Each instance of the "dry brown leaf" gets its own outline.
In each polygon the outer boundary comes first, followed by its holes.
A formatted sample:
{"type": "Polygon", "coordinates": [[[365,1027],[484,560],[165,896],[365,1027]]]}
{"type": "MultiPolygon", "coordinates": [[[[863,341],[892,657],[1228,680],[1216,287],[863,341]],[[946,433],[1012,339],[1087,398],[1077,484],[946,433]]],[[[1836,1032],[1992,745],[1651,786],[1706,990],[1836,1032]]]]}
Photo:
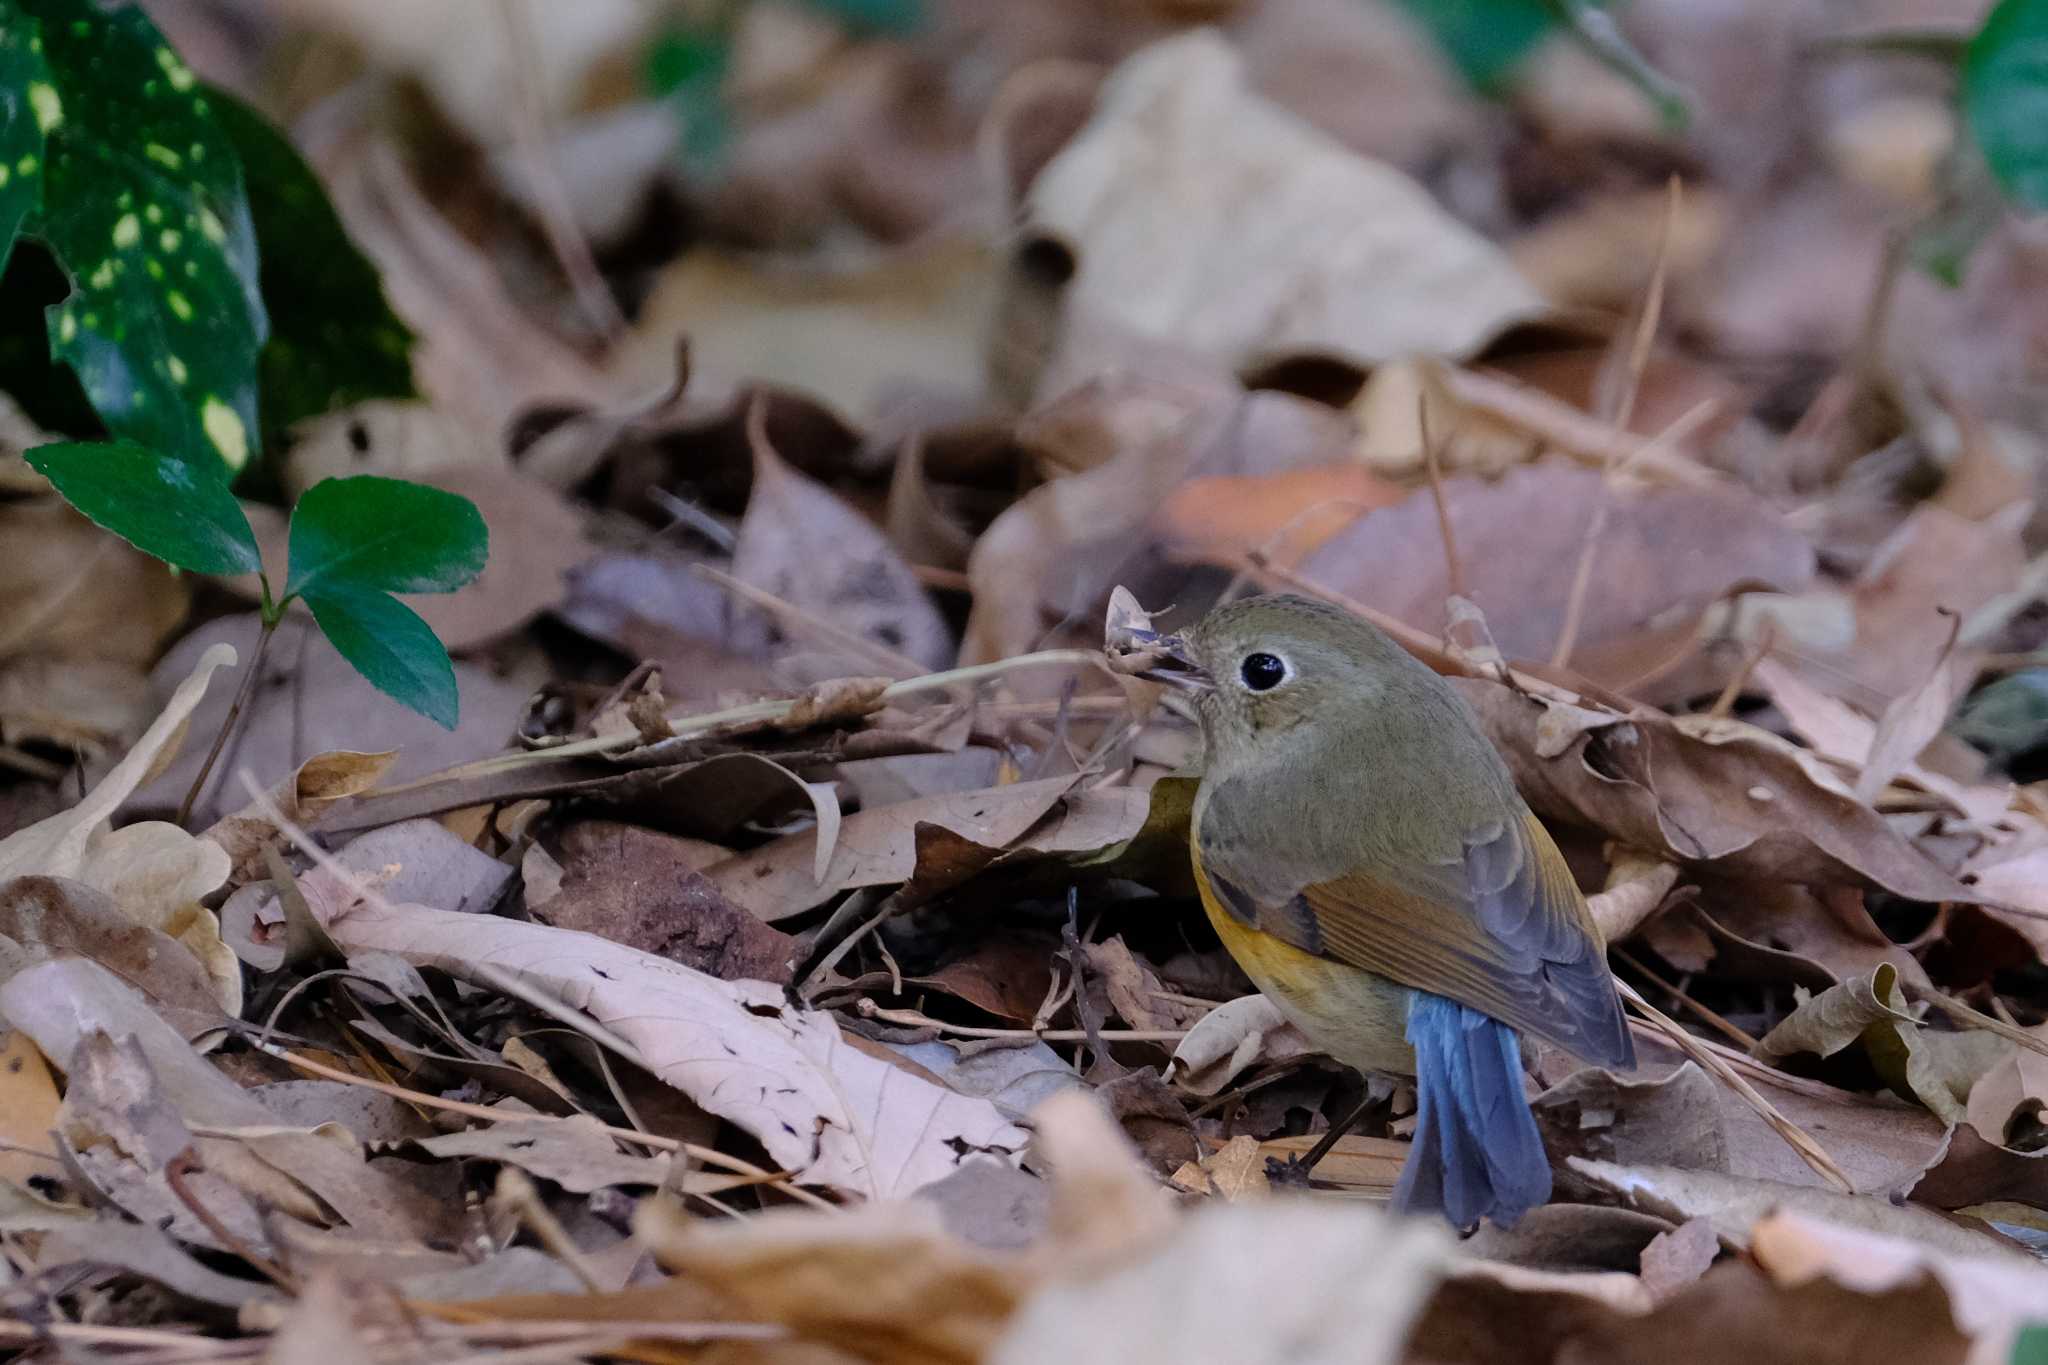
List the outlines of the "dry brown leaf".
{"type": "Polygon", "coordinates": [[[907,882],[919,869],[918,829],[934,826],[983,851],[1010,847],[1049,814],[1073,785],[1070,778],[1050,778],[968,793],[950,793],[860,812],[844,819],[824,879],[815,877],[817,835],[809,830],[788,835],[704,869],[706,875],[725,897],[767,921],[785,918],[823,903],[842,890],[907,882]]]}
{"type": "Polygon", "coordinates": [[[110,897],[80,882],[45,876],[22,876],[0,882],[0,980],[34,963],[54,957],[82,956],[101,963],[142,994],[183,1037],[196,1038],[225,1022],[215,981],[201,961],[184,943],[159,929],[142,924],[122,912],[110,897]]]}
{"type": "Polygon", "coordinates": [[[1970,1361],[1988,1365],[2004,1365],[2020,1327],[2037,1318],[2048,1297],[2048,1270],[2021,1257],[1935,1245],[1877,1227],[1847,1226],[1801,1211],[1786,1211],[1762,1219],[1751,1232],[1750,1249],[1757,1262],[1778,1284],[1796,1286],[1821,1275],[1864,1293],[1885,1292],[1930,1275],[1945,1289],[1957,1325],[1973,1339],[1970,1361]]]}
{"type": "Polygon", "coordinates": [[[993,1365],[1036,1365],[1049,1360],[1096,1365],[1141,1359],[1234,1361],[1255,1365],[1371,1365],[1401,1361],[1408,1331],[1450,1261],[1450,1242],[1443,1228],[1346,1205],[1279,1199],[1207,1206],[1184,1222],[1173,1238],[1147,1253],[1084,1276],[1072,1272],[1041,1289],[1024,1303],[989,1359],[993,1365]]]}
{"type": "Polygon", "coordinates": [[[983,1358],[1031,1280],[1019,1268],[946,1234],[936,1209],[919,1201],[879,1204],[827,1217],[797,1212],[765,1212],[736,1225],[685,1218],[664,1202],[644,1203],[634,1226],[664,1265],[694,1285],[709,1288],[738,1320],[784,1324],[801,1340],[828,1344],[861,1360],[912,1365],[972,1365],[983,1358]]]}
{"type": "Polygon", "coordinates": [[[779,988],[756,982],[725,982],[588,934],[408,905],[356,903],[326,922],[326,929],[346,952],[380,949],[467,979],[483,964],[588,1015],[626,1045],[646,1069],[760,1140],[773,1160],[806,1181],[870,1198],[907,1193],[952,1171],[963,1149],[1018,1151],[1025,1135],[988,1104],[943,1090],[847,1045],[831,1015],[793,1008],[779,988]]]}
{"type": "Polygon", "coordinates": [[[1893,1204],[1885,1199],[1719,1173],[1650,1166],[1633,1167],[1575,1157],[1567,1159],[1572,1170],[1633,1206],[1681,1223],[1698,1217],[1710,1220],[1720,1238],[1731,1246],[1747,1249],[1758,1223],[1775,1210],[1795,1211],[1831,1223],[1882,1233],[1956,1255],[1971,1256],[2000,1255],[2005,1245],[1990,1234],[1967,1228],[1920,1207],[1893,1204]]]}
{"type": "Polygon", "coordinates": [[[1625,717],[1579,711],[1554,731],[1543,722],[1551,709],[1488,680],[1455,679],[1458,687],[1509,764],[1523,793],[1540,813],[1591,826],[1618,840],[1684,866],[1705,864],[1731,878],[1816,885],[1876,885],[1914,900],[1972,900],[1971,891],[1907,841],[1807,752],[1745,723],[1706,716],[1671,717],[1643,710],[1625,717]]]}
{"type": "Polygon", "coordinates": [[[693,372],[710,386],[697,397],[721,397],[741,381],[797,390],[823,402],[848,421],[873,419],[891,390],[909,385],[977,399],[986,385],[984,354],[994,325],[1002,262],[993,249],[974,237],[952,236],[919,244],[850,268],[780,269],[701,246],[665,267],[642,310],[623,362],[646,382],[659,382],[672,372],[678,336],[688,338],[693,372]]]}
{"type": "Polygon", "coordinates": [[[1171,1178],[1171,1184],[1195,1194],[1213,1195],[1229,1202],[1265,1198],[1272,1192],[1266,1172],[1266,1156],[1258,1139],[1242,1132],[1218,1149],[1182,1166],[1171,1178]]]}
{"type": "Polygon", "coordinates": [[[1390,166],[1358,156],[1248,89],[1239,59],[1220,35],[1200,30],[1161,41],[1128,60],[1104,85],[1093,121],[1037,176],[1025,207],[1033,232],[1067,243],[1079,259],[1069,290],[1069,306],[1245,367],[1296,353],[1335,357],[1360,366],[1413,352],[1464,356],[1513,322],[1543,312],[1543,301],[1493,246],[1439,209],[1426,190],[1390,166]]]}
{"type": "Polygon", "coordinates": [[[1248,1067],[1316,1054],[1319,1050],[1286,1019],[1265,995],[1254,993],[1215,1007],[1194,1024],[1176,1047],[1167,1072],[1185,1090],[1204,1097],[1218,1094],[1248,1067]]]}
{"type": "MultiPolygon", "coordinates": [[[[953,655],[951,635],[927,593],[880,530],[826,488],[792,469],[769,444],[764,431],[750,426],[755,480],[733,555],[732,575],[873,644],[882,655],[938,669],[953,655]]],[[[777,664],[808,682],[875,672],[876,651],[858,651],[742,605],[728,637],[741,654],[777,655],[777,664]],[[797,640],[793,650],[783,643],[793,634],[797,640]]]]}
{"type": "Polygon", "coordinates": [[[0,1153],[0,1180],[27,1189],[32,1181],[55,1182],[62,1180],[62,1169],[55,1159],[49,1133],[55,1127],[61,1101],[49,1066],[30,1037],[19,1030],[0,1030],[0,1141],[7,1145],[0,1153]]]}
{"type": "Polygon", "coordinates": [[[152,712],[146,674],[134,664],[95,660],[32,656],[0,660],[0,730],[12,745],[40,742],[84,755],[90,761],[126,746],[143,730],[152,712]]]}
{"type": "Polygon", "coordinates": [[[164,931],[183,942],[206,967],[222,1007],[229,1015],[239,1014],[242,998],[241,969],[220,939],[218,918],[197,903],[222,885],[231,869],[228,855],[219,847],[166,822],[143,822],[111,829],[112,815],[177,746],[215,671],[235,664],[236,651],[222,643],[207,650],[136,745],[84,798],[71,808],[0,840],[0,880],[29,875],[68,878],[104,893],[134,923],[164,931]]]}
{"type": "MultiPolygon", "coordinates": [[[[1608,499],[1608,519],[1597,542],[1572,664],[1583,676],[1616,687],[1647,669],[1634,642],[1675,621],[1690,624],[1733,586],[1762,582],[1792,592],[1807,587],[1815,573],[1812,547],[1760,499],[1733,489],[1608,487],[1600,473],[1552,459],[1511,470],[1496,483],[1455,476],[1443,484],[1467,596],[1483,608],[1499,648],[1511,659],[1548,659],[1561,636],[1589,522],[1602,498],[1608,499]]],[[[1441,629],[1450,587],[1435,498],[1425,487],[1398,505],[1369,513],[1333,536],[1299,565],[1303,577],[1434,634],[1441,629]]]]}
{"type": "MultiPolygon", "coordinates": [[[[2037,1051],[2017,1046],[1978,1077],[1967,1093],[1966,1119],[1984,1140],[1995,1145],[2005,1145],[2011,1136],[2010,1127],[2016,1118],[2038,1122],[2042,1113],[2048,1110],[2048,1057],[2037,1051]]],[[[2029,1031],[2044,1042],[2043,1029],[2029,1031]]]]}
{"type": "Polygon", "coordinates": [[[1255,477],[1213,477],[1192,479],[1175,489],[1159,512],[1158,530],[1169,552],[1181,558],[1233,564],[1252,552],[1262,553],[1277,563],[1291,566],[1368,511],[1402,502],[1408,492],[1358,464],[1332,464],[1255,477]]]}
{"type": "Polygon", "coordinates": [[[262,866],[262,848],[281,835],[270,809],[302,828],[313,828],[328,805],[376,786],[397,758],[396,750],[379,753],[336,751],[310,757],[268,794],[267,803],[253,803],[215,822],[200,836],[225,849],[231,860],[231,880],[239,882],[254,878],[262,866]]]}
{"type": "MultiPolygon", "coordinates": [[[[612,398],[612,383],[566,344],[539,328],[509,297],[494,265],[426,201],[389,146],[356,140],[337,143],[318,169],[352,238],[378,267],[391,308],[418,336],[412,363],[421,392],[450,416],[492,436],[505,432],[518,413],[543,400],[604,406],[612,398]]],[[[494,86],[488,98],[502,106],[504,91],[494,86]]],[[[487,20],[481,27],[497,33],[501,25],[487,20]]]]}
{"type": "Polygon", "coordinates": [[[797,942],[726,899],[697,867],[695,842],[612,821],[584,820],[570,826],[561,834],[559,881],[553,893],[544,893],[528,879],[527,910],[541,923],[592,933],[726,980],[751,979],[787,984],[799,950],[797,942]]]}
{"type": "Polygon", "coordinates": [[[967,567],[974,602],[961,652],[963,662],[983,662],[1037,648],[1048,619],[1095,619],[1103,596],[1118,582],[1132,582],[1147,600],[1167,600],[1184,573],[1157,583],[1153,521],[1176,488],[1196,477],[1262,475],[1327,465],[1345,458],[1351,429],[1337,413],[1292,395],[1268,390],[1245,393],[1209,374],[1199,383],[1150,379],[1126,374],[1075,388],[1024,418],[1018,439],[1058,469],[1079,469],[1029,492],[998,516],[976,543],[967,567]]]}
{"type": "MultiPolygon", "coordinates": [[[[1878,726],[1843,702],[1822,691],[1800,673],[1772,658],[1763,658],[1751,670],[1751,679],[1787,717],[1794,731],[1823,757],[1865,774],[1858,782],[1858,791],[1870,787],[1867,764],[1874,751],[1878,726]]],[[[1947,801],[1972,820],[1989,824],[2003,815],[2012,798],[2011,784],[1982,783],[1966,784],[1932,771],[1915,762],[1918,749],[1889,774],[1947,801]]]]}
{"type": "Polygon", "coordinates": [[[189,580],[90,523],[56,497],[0,502],[0,541],[9,547],[0,581],[0,657],[26,655],[98,659],[146,667],[186,616],[190,597],[189,580]]]}
{"type": "MultiPolygon", "coordinates": [[[[358,675],[305,616],[294,610],[278,628],[262,664],[263,674],[240,718],[235,739],[219,760],[193,808],[195,821],[210,822],[242,807],[250,796],[237,777],[245,769],[265,788],[275,785],[316,754],[350,750],[369,742],[398,751],[387,779],[398,783],[497,752],[513,729],[529,690],[518,674],[508,678],[460,660],[454,666],[460,697],[460,723],[453,733],[387,697],[358,675]]],[[[226,643],[247,659],[259,627],[252,614],[217,618],[184,637],[158,664],[151,680],[158,697],[165,697],[208,648],[226,643]]],[[[191,786],[208,744],[185,745],[177,760],[138,792],[132,810],[173,811],[191,786]]],[[[210,739],[225,721],[234,688],[216,688],[192,714],[191,733],[210,739]]]]}
{"type": "MultiPolygon", "coordinates": [[[[209,1064],[139,996],[98,964],[70,958],[28,967],[0,985],[0,1015],[31,1036],[47,1058],[63,1058],[79,1094],[77,1068],[89,1061],[126,1074],[140,1068],[162,1100],[156,1111],[210,1135],[199,1138],[208,1169],[225,1171],[236,1184],[278,1207],[323,1220],[322,1205],[367,1235],[420,1238],[441,1235],[446,1210],[420,1202],[412,1190],[392,1176],[367,1165],[347,1135],[289,1130],[240,1086],[209,1064]],[[100,1045],[119,1038],[119,1057],[100,1045]]],[[[252,1210],[248,1227],[254,1245],[265,1240],[252,1210]]],[[[166,1190],[167,1212],[190,1215],[166,1190]]],[[[182,1147],[157,1151],[159,1161],[169,1161],[182,1147]]]]}
{"type": "Polygon", "coordinates": [[[1922,1027],[1906,1006],[1895,967],[1885,963],[1866,974],[1841,983],[1805,1000],[1761,1040],[1754,1054],[1761,1060],[1774,1061],[1803,1052],[1826,1058],[1854,1044],[1860,1044],[1872,1065],[1895,1092],[1916,1098],[1948,1125],[1964,1121],[1966,1102],[1978,1080],[2014,1052],[2014,1044],[1989,1032],[1940,1032],[1922,1027]]]}

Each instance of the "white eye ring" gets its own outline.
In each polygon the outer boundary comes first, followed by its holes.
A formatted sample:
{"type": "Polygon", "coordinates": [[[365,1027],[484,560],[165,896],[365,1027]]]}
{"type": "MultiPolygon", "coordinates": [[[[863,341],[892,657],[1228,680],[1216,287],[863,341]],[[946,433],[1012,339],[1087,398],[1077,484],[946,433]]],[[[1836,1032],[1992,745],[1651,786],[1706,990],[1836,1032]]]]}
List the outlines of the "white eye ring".
{"type": "Polygon", "coordinates": [[[1238,680],[1248,690],[1256,693],[1269,691],[1288,681],[1294,672],[1289,662],[1283,655],[1267,650],[1256,650],[1244,656],[1238,664],[1238,680]]]}

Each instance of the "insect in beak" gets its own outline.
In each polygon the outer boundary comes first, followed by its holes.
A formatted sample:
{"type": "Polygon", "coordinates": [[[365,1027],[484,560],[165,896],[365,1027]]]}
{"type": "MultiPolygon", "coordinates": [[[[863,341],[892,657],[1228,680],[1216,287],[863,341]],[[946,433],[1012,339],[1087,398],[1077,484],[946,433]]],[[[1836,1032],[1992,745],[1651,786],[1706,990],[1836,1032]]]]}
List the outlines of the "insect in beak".
{"type": "Polygon", "coordinates": [[[1195,660],[1181,635],[1160,633],[1141,629],[1133,629],[1128,632],[1131,641],[1152,656],[1150,664],[1139,672],[1138,676],[1190,692],[1206,691],[1213,687],[1213,679],[1195,660]]]}

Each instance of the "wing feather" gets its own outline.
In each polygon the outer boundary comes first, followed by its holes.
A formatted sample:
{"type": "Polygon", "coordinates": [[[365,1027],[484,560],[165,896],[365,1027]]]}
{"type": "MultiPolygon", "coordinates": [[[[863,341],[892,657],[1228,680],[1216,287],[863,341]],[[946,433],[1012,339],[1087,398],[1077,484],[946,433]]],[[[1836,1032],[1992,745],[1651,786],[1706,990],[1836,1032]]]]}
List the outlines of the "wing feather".
{"type": "Polygon", "coordinates": [[[1237,917],[1302,949],[1459,1002],[1601,1065],[1633,1065],[1633,1045],[1607,970],[1599,934],[1562,856],[1534,816],[1523,810],[1519,817],[1468,835],[1462,860],[1405,873],[1359,872],[1309,885],[1279,904],[1262,904],[1220,876],[1208,857],[1204,866],[1237,917]]]}

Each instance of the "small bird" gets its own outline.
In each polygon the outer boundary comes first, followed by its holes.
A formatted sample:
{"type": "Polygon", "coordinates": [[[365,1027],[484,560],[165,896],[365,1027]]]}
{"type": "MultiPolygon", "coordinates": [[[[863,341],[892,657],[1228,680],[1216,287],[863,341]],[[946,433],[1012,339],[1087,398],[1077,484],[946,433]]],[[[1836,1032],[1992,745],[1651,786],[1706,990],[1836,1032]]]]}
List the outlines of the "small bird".
{"type": "Polygon", "coordinates": [[[1416,1077],[1415,1138],[1392,1199],[1397,1210],[1440,1210],[1454,1226],[1470,1229],[1484,1216],[1505,1227],[1550,1198],[1550,1167],[1524,1091],[1518,1031],[1541,1037],[1598,1066],[1633,1067],[1634,1050],[1596,926],[1559,850],[1518,794],[1507,769],[1457,692],[1373,625],[1327,605],[1297,596],[1264,596],[1225,605],[1179,636],[1140,631],[1153,656],[1143,675],[1194,692],[1208,752],[1191,819],[1195,881],[1208,917],[1229,953],[1290,1021],[1342,1063],[1416,1077]]]}

